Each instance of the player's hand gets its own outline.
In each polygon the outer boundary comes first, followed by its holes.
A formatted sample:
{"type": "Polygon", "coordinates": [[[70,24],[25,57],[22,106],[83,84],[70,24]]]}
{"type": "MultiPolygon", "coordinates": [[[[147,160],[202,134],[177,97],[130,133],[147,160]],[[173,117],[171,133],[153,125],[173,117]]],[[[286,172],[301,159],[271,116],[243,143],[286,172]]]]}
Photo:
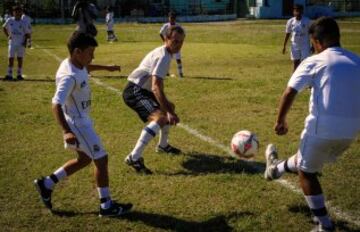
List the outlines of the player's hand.
{"type": "Polygon", "coordinates": [[[286,122],[285,121],[283,122],[277,122],[274,128],[277,135],[283,135],[287,134],[288,130],[288,127],[286,122]]]}
{"type": "Polygon", "coordinates": [[[69,144],[73,145],[77,147],[79,147],[79,143],[75,135],[71,132],[64,132],[64,133],[63,137],[65,142],[69,144]]]}
{"type": "Polygon", "coordinates": [[[286,47],[283,47],[282,52],[282,54],[285,54],[286,52],[286,47]]]}
{"type": "Polygon", "coordinates": [[[167,116],[169,124],[171,125],[175,125],[180,122],[180,120],[176,114],[175,113],[171,113],[167,112],[167,116]]]}
{"type": "Polygon", "coordinates": [[[120,72],[121,71],[121,67],[117,65],[111,65],[109,66],[108,67],[108,71],[112,71],[111,72],[115,71],[119,71],[120,72]]]}

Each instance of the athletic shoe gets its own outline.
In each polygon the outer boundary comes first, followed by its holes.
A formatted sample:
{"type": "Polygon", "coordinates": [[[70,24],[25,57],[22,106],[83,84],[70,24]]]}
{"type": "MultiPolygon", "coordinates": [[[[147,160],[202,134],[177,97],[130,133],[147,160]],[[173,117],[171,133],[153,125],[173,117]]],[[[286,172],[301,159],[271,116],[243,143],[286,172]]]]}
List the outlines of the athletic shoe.
{"type": "Polygon", "coordinates": [[[276,148],[273,144],[268,144],[268,145],[265,152],[266,164],[266,168],[264,174],[264,178],[267,180],[271,180],[278,179],[280,176],[278,172],[277,167],[276,165],[279,163],[278,158],[278,156],[276,148]]]}
{"type": "Polygon", "coordinates": [[[324,227],[323,225],[319,224],[320,225],[316,225],[311,231],[312,232],[334,232],[335,230],[335,226],[329,227],[324,227]]]}
{"type": "Polygon", "coordinates": [[[12,76],[10,75],[6,75],[3,79],[3,81],[13,81],[14,80],[12,76]]]}
{"type": "Polygon", "coordinates": [[[163,153],[172,154],[176,155],[181,153],[181,150],[172,146],[169,144],[165,147],[161,147],[159,144],[156,148],[156,152],[159,153],[163,153]]]}
{"type": "Polygon", "coordinates": [[[45,207],[51,210],[52,209],[52,205],[51,200],[52,190],[46,188],[44,182],[45,178],[43,176],[42,178],[34,180],[34,184],[41,197],[42,202],[44,203],[45,207]]]}
{"type": "Polygon", "coordinates": [[[113,202],[112,200],[111,205],[108,209],[103,209],[100,207],[99,213],[99,217],[114,217],[123,215],[129,212],[133,206],[131,203],[127,204],[121,204],[114,201],[113,202]]]}
{"type": "Polygon", "coordinates": [[[17,80],[20,81],[24,80],[23,76],[21,75],[17,75],[17,80]]]}
{"type": "Polygon", "coordinates": [[[184,77],[184,74],[183,73],[179,73],[179,77],[182,78],[184,77]]]}
{"type": "Polygon", "coordinates": [[[130,153],[125,159],[125,163],[130,166],[134,168],[137,173],[141,173],[147,175],[153,174],[152,173],[152,171],[145,166],[144,163],[144,159],[141,157],[137,160],[136,161],[132,160],[131,155],[130,153]]]}

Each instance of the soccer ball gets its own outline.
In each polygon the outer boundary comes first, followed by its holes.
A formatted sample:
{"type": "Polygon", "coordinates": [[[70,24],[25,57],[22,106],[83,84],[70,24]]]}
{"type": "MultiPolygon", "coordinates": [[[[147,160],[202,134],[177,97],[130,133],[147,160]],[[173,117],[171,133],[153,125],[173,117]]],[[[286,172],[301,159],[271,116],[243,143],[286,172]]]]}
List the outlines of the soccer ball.
{"type": "Polygon", "coordinates": [[[258,140],[255,134],[247,130],[241,130],[234,135],[231,142],[231,148],[235,155],[239,158],[250,158],[254,157],[257,153],[258,152],[259,144],[258,140]]]}

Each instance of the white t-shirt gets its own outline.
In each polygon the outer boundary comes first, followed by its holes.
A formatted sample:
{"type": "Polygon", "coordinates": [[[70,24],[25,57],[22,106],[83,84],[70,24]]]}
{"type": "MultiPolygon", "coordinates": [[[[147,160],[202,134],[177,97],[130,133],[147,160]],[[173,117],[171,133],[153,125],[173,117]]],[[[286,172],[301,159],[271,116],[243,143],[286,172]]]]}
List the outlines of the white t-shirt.
{"type": "Polygon", "coordinates": [[[151,76],[156,76],[164,80],[169,70],[170,63],[172,58],[171,54],[168,52],[165,46],[161,46],[153,50],[147,54],[138,67],[129,75],[128,80],[133,83],[134,83],[142,88],[152,92],[152,83],[151,76]]]}
{"type": "Polygon", "coordinates": [[[172,26],[169,22],[164,24],[163,25],[160,30],[160,34],[165,38],[166,37],[166,33],[169,27],[174,26],[180,26],[180,25],[176,23],[173,25],[172,26]]]}
{"type": "Polygon", "coordinates": [[[88,114],[90,110],[91,102],[91,92],[89,84],[88,72],[86,68],[79,69],[72,64],[67,57],[61,64],[56,74],[56,91],[52,101],[53,104],[60,104],[67,119],[87,119],[89,118],[88,114]]]}
{"type": "Polygon", "coordinates": [[[302,16],[301,20],[297,20],[296,17],[293,17],[288,20],[286,26],[286,33],[291,33],[291,41],[293,45],[298,46],[305,46],[310,47],[309,29],[311,22],[309,18],[302,16]]]}
{"type": "Polygon", "coordinates": [[[113,16],[113,12],[108,12],[106,15],[106,23],[109,24],[113,24],[114,23],[113,16]]]}
{"type": "Polygon", "coordinates": [[[25,23],[27,26],[29,31],[31,32],[31,23],[32,21],[31,17],[27,16],[28,15],[23,14],[21,18],[25,23]]]}
{"type": "Polygon", "coordinates": [[[25,34],[31,33],[30,32],[26,24],[23,20],[16,20],[15,17],[11,17],[4,23],[3,27],[6,28],[11,38],[9,41],[9,45],[20,45],[24,43],[25,41],[25,34]]]}
{"type": "Polygon", "coordinates": [[[360,57],[357,55],[339,47],[331,47],[318,54],[304,60],[299,66],[293,74],[288,83],[288,87],[301,91],[307,87],[311,87],[311,95],[309,105],[309,114],[306,119],[303,134],[307,134],[327,139],[353,139],[360,131],[360,57]]]}

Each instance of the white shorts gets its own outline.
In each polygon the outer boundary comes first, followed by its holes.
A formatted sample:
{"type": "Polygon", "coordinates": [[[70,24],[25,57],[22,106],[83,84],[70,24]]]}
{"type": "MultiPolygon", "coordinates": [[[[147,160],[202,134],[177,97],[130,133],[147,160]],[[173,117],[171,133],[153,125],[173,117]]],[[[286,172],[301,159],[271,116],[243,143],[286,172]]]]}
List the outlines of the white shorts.
{"type": "Polygon", "coordinates": [[[24,46],[20,44],[21,45],[16,45],[10,44],[8,47],[8,57],[10,58],[14,58],[15,56],[19,58],[20,58],[24,57],[25,53],[25,48],[24,46]]]}
{"type": "Polygon", "coordinates": [[[109,23],[108,25],[107,23],[107,31],[113,31],[113,23],[109,23]]]}
{"type": "Polygon", "coordinates": [[[181,52],[177,52],[179,53],[175,53],[173,56],[173,58],[177,60],[181,60],[181,52]]]}
{"type": "Polygon", "coordinates": [[[292,44],[291,47],[291,52],[290,54],[291,60],[301,60],[301,61],[310,56],[310,48],[306,46],[302,47],[296,46],[292,44]]]}
{"type": "Polygon", "coordinates": [[[64,141],[64,147],[67,149],[71,149],[81,151],[88,155],[91,159],[96,160],[103,157],[107,155],[107,154],[103,146],[99,137],[96,133],[92,125],[92,121],[88,119],[84,120],[77,120],[67,119],[67,123],[79,142],[79,146],[77,148],[75,145],[69,144],[64,141]]]}
{"type": "Polygon", "coordinates": [[[299,169],[305,172],[312,173],[321,172],[322,168],[325,163],[331,163],[335,162],[338,157],[349,147],[353,140],[351,139],[340,139],[336,140],[332,139],[325,139],[313,136],[307,135],[305,134],[301,140],[299,149],[297,153],[298,157],[299,169]]]}

